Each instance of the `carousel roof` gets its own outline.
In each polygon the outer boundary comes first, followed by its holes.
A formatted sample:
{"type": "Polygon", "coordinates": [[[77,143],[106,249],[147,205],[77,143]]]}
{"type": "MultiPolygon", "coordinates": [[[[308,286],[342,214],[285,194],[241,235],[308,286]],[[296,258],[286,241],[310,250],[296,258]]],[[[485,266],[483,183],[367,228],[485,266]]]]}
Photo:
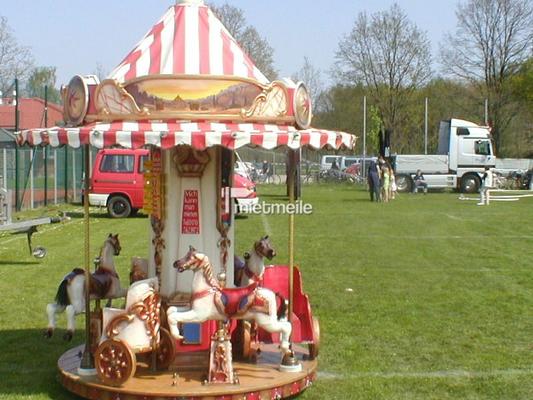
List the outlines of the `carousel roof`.
{"type": "Polygon", "coordinates": [[[111,147],[117,145],[127,148],[136,148],[151,145],[165,149],[180,145],[189,145],[198,150],[202,150],[214,146],[221,146],[231,149],[237,149],[244,146],[256,146],[268,149],[272,149],[283,146],[295,149],[306,146],[318,149],[326,147],[335,148],[353,148],[356,137],[346,133],[312,128],[304,130],[299,130],[292,126],[283,125],[240,123],[186,122],[177,120],[164,122],[146,121],[124,121],[108,123],[93,123],[80,127],[73,128],[59,127],[22,131],[17,138],[19,145],[41,146],[48,145],[55,147],[66,145],[76,148],[84,144],[90,144],[97,148],[111,147]]]}
{"type": "Polygon", "coordinates": [[[251,78],[263,83],[268,83],[268,79],[262,74],[220,21],[209,8],[200,1],[187,0],[170,7],[160,20],[149,31],[111,74],[110,78],[122,83],[137,78],[150,75],[171,74],[234,76],[244,78],[251,78]]]}
{"type": "MultiPolygon", "coordinates": [[[[112,73],[109,79],[100,83],[89,77],[74,77],[63,92],[67,124],[74,127],[57,127],[41,129],[29,129],[17,133],[18,145],[42,146],[46,145],[78,147],[83,144],[90,144],[98,148],[118,145],[127,148],[135,148],[150,145],[166,148],[184,144],[201,150],[218,144],[232,150],[248,145],[271,149],[281,146],[296,148],[307,146],[319,149],[325,147],[338,148],[353,148],[356,137],[347,133],[317,129],[297,129],[294,125],[294,112],[301,83],[290,89],[276,81],[269,85],[266,77],[261,73],[210,9],[200,0],[181,0],[180,4],[173,5],[112,73]],[[204,96],[202,101],[193,100],[199,113],[177,93],[170,100],[165,97],[157,99],[158,95],[137,90],[136,100],[151,103],[152,109],[140,107],[128,90],[149,80],[160,90],[158,80],[173,84],[188,80],[211,83],[218,90],[219,81],[230,80],[232,93],[221,92],[204,96]],[[252,90],[255,101],[242,107],[238,113],[225,115],[225,108],[240,108],[234,103],[222,107],[236,93],[244,99],[252,90]],[[185,107],[185,112],[166,112],[166,106],[185,107]],[[222,110],[209,111],[212,102],[215,109],[220,106],[222,110]],[[264,91],[258,95],[254,92],[259,88],[264,91]],[[68,117],[71,113],[75,116],[74,121],[68,117]],[[291,89],[294,97],[287,96],[291,89]]],[[[301,106],[304,115],[311,115],[309,98],[304,96],[301,106]]],[[[309,127],[309,123],[298,125],[302,128],[309,127]]]]}

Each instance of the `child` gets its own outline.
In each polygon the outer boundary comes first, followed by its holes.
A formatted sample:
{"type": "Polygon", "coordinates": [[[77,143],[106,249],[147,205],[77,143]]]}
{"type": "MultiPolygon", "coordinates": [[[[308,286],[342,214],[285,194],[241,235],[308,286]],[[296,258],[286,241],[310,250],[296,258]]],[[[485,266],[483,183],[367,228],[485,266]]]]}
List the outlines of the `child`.
{"type": "Polygon", "coordinates": [[[391,189],[391,199],[395,199],[397,192],[397,188],[394,172],[391,167],[390,171],[391,189]]]}
{"type": "Polygon", "coordinates": [[[383,170],[383,177],[382,175],[383,183],[382,194],[383,202],[387,202],[389,201],[390,189],[390,182],[391,184],[390,177],[390,169],[388,165],[384,165],[383,170]]]}

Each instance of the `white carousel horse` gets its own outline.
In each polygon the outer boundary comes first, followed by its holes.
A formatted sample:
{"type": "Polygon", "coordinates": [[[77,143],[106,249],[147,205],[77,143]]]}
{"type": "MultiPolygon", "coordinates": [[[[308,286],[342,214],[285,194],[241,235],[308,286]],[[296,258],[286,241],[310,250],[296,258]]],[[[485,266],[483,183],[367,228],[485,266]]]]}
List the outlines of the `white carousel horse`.
{"type": "Polygon", "coordinates": [[[240,275],[238,282],[238,286],[243,287],[247,286],[253,282],[261,283],[265,269],[264,258],[271,260],[276,254],[276,253],[270,242],[268,235],[261,238],[253,244],[255,245],[250,252],[246,252],[244,257],[245,259],[245,264],[243,269],[237,273],[240,275]]]}
{"type": "MultiPolygon", "coordinates": [[[[44,335],[49,338],[52,336],[56,325],[56,314],[65,311],[67,318],[67,331],[63,338],[68,341],[71,340],[75,329],[75,316],[85,312],[85,271],[80,268],[76,268],[64,277],[59,286],[55,299],[55,303],[48,304],[46,309],[48,317],[48,327],[44,335]]],[[[121,248],[117,233],[116,235],[109,234],[104,243],[101,249],[99,260],[99,265],[95,272],[91,274],[90,287],[90,295],[92,299],[108,299],[124,297],[127,290],[121,287],[119,278],[114,266],[113,256],[119,256],[121,248]]]]}
{"type": "MultiPolygon", "coordinates": [[[[172,336],[177,339],[182,339],[178,326],[179,323],[197,323],[212,320],[224,321],[232,318],[237,319],[254,320],[262,328],[271,333],[281,333],[281,348],[283,352],[289,351],[289,338],[292,328],[291,324],[285,317],[281,318],[277,315],[276,304],[276,294],[268,289],[259,287],[257,282],[245,288],[222,289],[213,275],[212,267],[207,256],[198,252],[191,246],[189,252],[182,258],[174,262],[173,266],[180,272],[190,270],[194,272],[192,286],[191,310],[185,311],[180,311],[175,307],[169,307],[167,311],[169,325],[172,336]]],[[[282,302],[282,308],[286,304],[282,302]]]]}

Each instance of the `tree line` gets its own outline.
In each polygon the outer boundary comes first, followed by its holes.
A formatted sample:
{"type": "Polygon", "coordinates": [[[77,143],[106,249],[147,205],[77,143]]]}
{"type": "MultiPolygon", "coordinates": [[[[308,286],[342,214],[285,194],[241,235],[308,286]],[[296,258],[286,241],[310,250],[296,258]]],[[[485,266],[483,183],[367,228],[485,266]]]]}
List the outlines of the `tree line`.
{"type": "MultiPolygon", "coordinates": [[[[314,104],[314,125],[363,135],[363,97],[367,102],[366,115],[367,153],[377,153],[379,131],[390,131],[392,150],[398,153],[422,153],[424,149],[425,103],[428,102],[428,151],[436,150],[438,135],[438,122],[443,119],[460,118],[483,124],[487,115],[499,156],[533,157],[533,47],[533,0],[465,0],[457,4],[456,13],[457,20],[455,32],[448,32],[437,55],[432,55],[428,35],[416,26],[397,3],[385,10],[370,14],[362,12],[355,17],[352,27],[339,42],[331,70],[327,72],[333,84],[327,88],[323,83],[324,72],[314,67],[309,59],[304,58],[302,68],[293,74],[293,78],[307,82],[314,104]]],[[[14,76],[24,82],[23,95],[42,97],[44,85],[50,86],[49,100],[60,102],[54,67],[35,67],[30,49],[18,44],[5,18],[0,17],[0,90],[6,95],[11,91],[14,76]]],[[[246,19],[244,11],[227,3],[220,6],[210,5],[213,11],[268,78],[272,80],[278,78],[272,45],[246,19]]],[[[95,74],[106,76],[102,66],[97,64],[95,74]]],[[[358,140],[357,152],[362,154],[362,141],[358,140]]]]}

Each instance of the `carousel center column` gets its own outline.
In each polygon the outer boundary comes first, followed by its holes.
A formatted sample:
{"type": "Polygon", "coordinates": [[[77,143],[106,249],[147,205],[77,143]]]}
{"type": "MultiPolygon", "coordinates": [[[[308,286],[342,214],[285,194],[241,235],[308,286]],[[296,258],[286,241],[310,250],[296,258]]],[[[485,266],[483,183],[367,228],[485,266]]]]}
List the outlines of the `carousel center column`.
{"type": "Polygon", "coordinates": [[[173,262],[188,252],[190,246],[207,255],[213,262],[213,267],[215,274],[220,271],[218,242],[219,236],[216,226],[216,216],[213,212],[213,206],[216,202],[216,168],[215,163],[216,157],[214,148],[202,151],[196,150],[189,146],[182,145],[170,150],[164,150],[163,165],[166,193],[166,199],[164,223],[165,227],[163,235],[165,242],[161,272],[161,295],[173,303],[189,303],[192,290],[192,272],[178,273],[172,266],[173,262]]]}

